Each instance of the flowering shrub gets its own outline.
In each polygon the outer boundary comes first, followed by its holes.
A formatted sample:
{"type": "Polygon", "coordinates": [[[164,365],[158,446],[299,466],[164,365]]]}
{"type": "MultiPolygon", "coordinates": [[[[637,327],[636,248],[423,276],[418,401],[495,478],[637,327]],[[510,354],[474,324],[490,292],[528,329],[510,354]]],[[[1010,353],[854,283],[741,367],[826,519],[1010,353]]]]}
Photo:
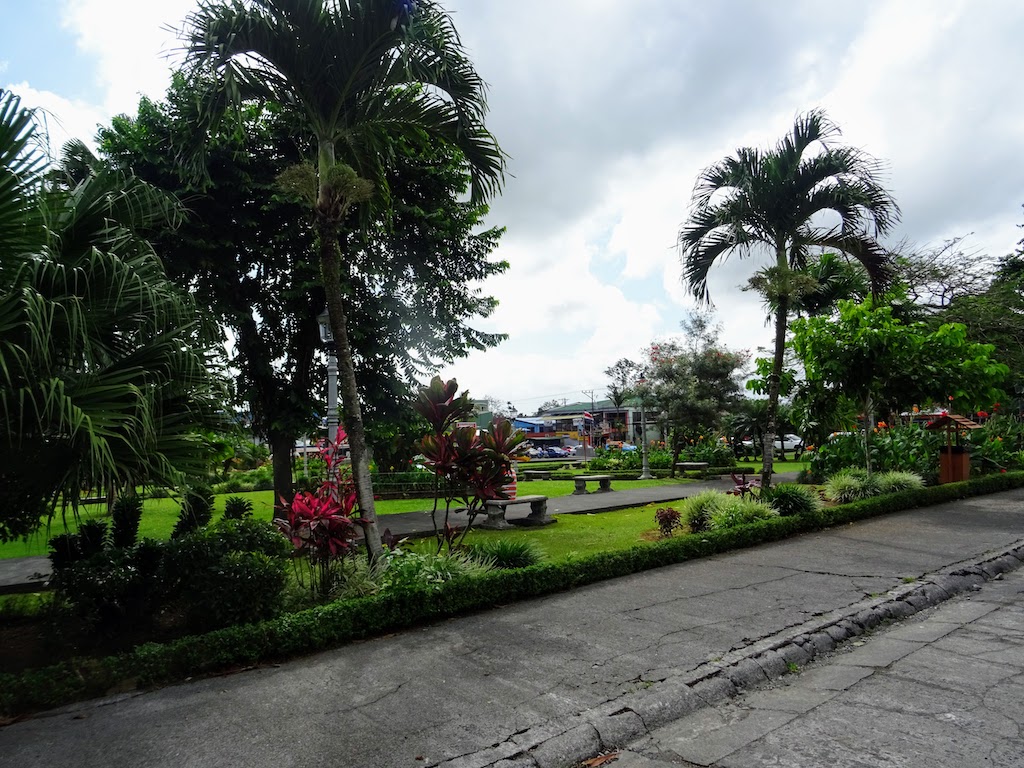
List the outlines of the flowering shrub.
{"type": "Polygon", "coordinates": [[[327,475],[316,492],[297,492],[290,503],[281,498],[282,518],[276,520],[278,527],[291,542],[307,567],[310,588],[314,596],[326,599],[344,578],[344,559],[355,552],[357,533],[356,524],[350,516],[356,505],[355,489],[350,477],[340,473],[340,452],[336,443],[325,443],[321,448],[321,457],[327,467],[327,475]]]}

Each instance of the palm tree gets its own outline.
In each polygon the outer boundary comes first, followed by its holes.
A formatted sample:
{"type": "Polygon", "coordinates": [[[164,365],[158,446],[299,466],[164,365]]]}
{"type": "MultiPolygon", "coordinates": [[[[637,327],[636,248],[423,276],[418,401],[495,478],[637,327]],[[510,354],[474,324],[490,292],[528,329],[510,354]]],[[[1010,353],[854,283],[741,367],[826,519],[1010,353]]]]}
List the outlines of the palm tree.
{"type": "Polygon", "coordinates": [[[175,213],[168,200],[133,178],[87,167],[88,152],[81,144],[69,146],[62,169],[48,169],[33,115],[11,93],[0,91],[0,497],[0,541],[30,532],[57,497],[75,506],[81,488],[122,489],[144,482],[176,486],[184,474],[204,474],[210,446],[198,431],[219,424],[222,399],[206,334],[189,297],[168,280],[150,246],[134,234],[138,228],[175,213]]]}
{"type": "Polygon", "coordinates": [[[746,147],[702,172],[695,186],[692,213],[680,231],[677,240],[688,286],[698,300],[708,301],[707,278],[712,265],[735,250],[742,258],[762,249],[774,256],[774,264],[762,273],[772,288],[775,311],[775,338],[773,368],[769,380],[768,419],[764,435],[763,486],[770,484],[787,321],[800,281],[798,275],[816,249],[826,248],[849,255],[862,263],[876,293],[888,279],[890,259],[876,238],[887,231],[899,218],[899,206],[879,182],[880,163],[858,149],[836,146],[833,141],[840,131],[817,109],[797,118],[791,132],[769,151],[746,147]],[[832,226],[822,222],[829,213],[840,220],[832,226]]]}
{"type": "Polygon", "coordinates": [[[485,86],[469,61],[450,17],[432,0],[227,0],[203,3],[188,20],[186,51],[197,81],[210,85],[202,109],[207,127],[215,124],[230,106],[238,107],[245,98],[273,102],[300,115],[300,128],[312,136],[317,152],[317,168],[293,175],[293,188],[300,189],[313,208],[321,269],[339,365],[339,382],[352,457],[354,481],[371,559],[381,552],[362,414],[348,329],[349,303],[345,288],[352,261],[342,252],[342,227],[351,208],[376,196],[376,203],[388,203],[384,174],[392,154],[393,140],[400,138],[417,145],[438,141],[458,148],[466,159],[474,201],[483,201],[499,189],[504,168],[504,155],[484,126],[485,86]]]}

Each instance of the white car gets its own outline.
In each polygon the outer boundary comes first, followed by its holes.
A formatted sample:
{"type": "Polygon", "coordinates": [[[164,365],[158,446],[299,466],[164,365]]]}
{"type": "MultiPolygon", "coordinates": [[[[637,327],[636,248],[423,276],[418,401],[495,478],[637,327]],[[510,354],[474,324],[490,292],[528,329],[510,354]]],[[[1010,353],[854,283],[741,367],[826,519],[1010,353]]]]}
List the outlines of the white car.
{"type": "MultiPolygon", "coordinates": [[[[774,446],[775,450],[783,450],[787,451],[802,450],[804,446],[803,438],[794,434],[787,434],[774,441],[774,446]]],[[[752,448],[756,446],[752,440],[743,440],[742,445],[747,448],[752,448]]],[[[756,447],[760,448],[761,444],[757,443],[756,447]]]]}

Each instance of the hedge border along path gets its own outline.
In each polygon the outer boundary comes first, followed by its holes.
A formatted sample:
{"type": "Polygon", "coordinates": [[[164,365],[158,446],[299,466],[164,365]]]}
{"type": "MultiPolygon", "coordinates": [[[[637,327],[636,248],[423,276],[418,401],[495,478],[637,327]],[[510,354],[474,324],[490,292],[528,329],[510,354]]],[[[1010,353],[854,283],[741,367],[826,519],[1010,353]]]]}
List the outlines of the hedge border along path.
{"type": "Polygon", "coordinates": [[[1014,472],[872,498],[827,509],[814,518],[780,517],[730,529],[680,536],[625,550],[590,555],[571,561],[489,573],[473,578],[461,578],[429,588],[422,587],[320,606],[257,624],[231,627],[162,644],[148,642],[127,653],[102,659],[77,659],[15,675],[0,675],[0,714],[13,716],[112,693],[169,683],[228,669],[299,656],[418,625],[519,600],[538,597],[609,579],[741,548],[780,540],[794,535],[890,513],[1024,487],[1024,472],[1014,472]]]}

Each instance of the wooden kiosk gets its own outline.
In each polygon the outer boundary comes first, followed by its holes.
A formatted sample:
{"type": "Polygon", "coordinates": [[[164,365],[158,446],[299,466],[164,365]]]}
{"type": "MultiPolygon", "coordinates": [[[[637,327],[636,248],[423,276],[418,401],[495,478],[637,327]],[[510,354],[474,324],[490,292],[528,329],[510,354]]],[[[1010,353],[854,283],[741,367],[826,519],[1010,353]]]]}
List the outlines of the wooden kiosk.
{"type": "Polygon", "coordinates": [[[966,447],[962,445],[960,438],[960,431],[966,429],[978,429],[982,426],[965,417],[952,414],[944,414],[924,427],[931,430],[945,429],[947,438],[946,445],[940,447],[939,466],[939,484],[943,484],[967,480],[970,476],[970,455],[966,447]]]}

